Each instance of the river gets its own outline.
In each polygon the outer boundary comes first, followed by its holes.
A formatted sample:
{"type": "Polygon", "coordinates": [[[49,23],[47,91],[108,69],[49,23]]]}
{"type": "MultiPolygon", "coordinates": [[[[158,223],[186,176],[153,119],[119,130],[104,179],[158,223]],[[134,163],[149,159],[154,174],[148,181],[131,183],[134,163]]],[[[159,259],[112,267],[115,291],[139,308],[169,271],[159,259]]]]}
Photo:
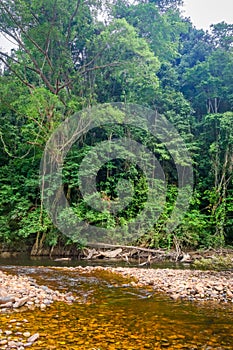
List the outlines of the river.
{"type": "Polygon", "coordinates": [[[207,350],[216,349],[233,349],[233,305],[207,303],[199,304],[182,301],[174,301],[164,295],[156,294],[149,288],[133,288],[122,277],[103,271],[97,271],[80,275],[75,271],[54,270],[50,265],[77,265],[81,262],[55,263],[47,259],[0,259],[1,270],[9,272],[26,275],[35,278],[39,284],[43,284],[55,289],[65,292],[71,291],[79,300],[71,305],[56,303],[45,311],[39,310],[32,311],[26,310],[22,312],[9,314],[0,314],[0,328],[10,323],[14,318],[19,322],[26,319],[28,322],[24,324],[24,330],[32,334],[37,332],[41,335],[39,339],[31,348],[46,350],[55,349],[108,350],[177,349],[203,349],[207,350]]]}

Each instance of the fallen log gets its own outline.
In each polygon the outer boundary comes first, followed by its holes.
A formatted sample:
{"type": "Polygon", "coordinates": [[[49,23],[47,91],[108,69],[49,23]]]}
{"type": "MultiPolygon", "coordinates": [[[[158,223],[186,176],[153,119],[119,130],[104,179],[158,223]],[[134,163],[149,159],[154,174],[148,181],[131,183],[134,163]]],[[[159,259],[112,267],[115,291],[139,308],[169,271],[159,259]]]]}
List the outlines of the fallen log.
{"type": "Polygon", "coordinates": [[[57,258],[52,261],[58,262],[63,261],[69,261],[72,259],[67,257],[65,258],[57,258]]]}
{"type": "Polygon", "coordinates": [[[135,246],[119,245],[108,244],[100,243],[89,243],[88,246],[94,248],[103,248],[101,249],[108,248],[112,248],[116,249],[120,248],[123,249],[127,249],[131,250],[133,249],[139,251],[140,251],[157,254],[165,254],[165,251],[163,250],[157,249],[159,250],[154,249],[139,247],[135,246]]]}
{"type": "Polygon", "coordinates": [[[103,256],[103,257],[110,258],[114,258],[122,252],[122,248],[117,248],[117,249],[109,251],[102,252],[102,250],[99,254],[103,256]]]}

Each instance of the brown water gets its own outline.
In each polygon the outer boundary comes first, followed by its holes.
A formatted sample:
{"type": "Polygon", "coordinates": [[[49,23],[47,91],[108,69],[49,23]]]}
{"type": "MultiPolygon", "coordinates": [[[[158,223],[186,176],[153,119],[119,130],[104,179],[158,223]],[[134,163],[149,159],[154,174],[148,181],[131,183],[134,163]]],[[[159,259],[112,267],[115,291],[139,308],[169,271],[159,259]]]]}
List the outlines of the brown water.
{"type": "Polygon", "coordinates": [[[57,303],[45,311],[26,311],[15,314],[5,315],[0,314],[0,328],[5,329],[10,325],[14,328],[15,323],[9,323],[14,318],[19,322],[26,318],[27,323],[18,323],[18,331],[28,331],[32,334],[37,332],[41,333],[39,339],[32,348],[45,350],[54,349],[113,350],[169,349],[233,349],[233,305],[204,304],[200,305],[188,302],[175,302],[162,295],[155,295],[151,289],[137,289],[130,287],[127,281],[116,275],[112,275],[104,271],[96,271],[90,274],[79,275],[78,272],[55,270],[49,267],[24,267],[4,266],[3,270],[10,272],[25,274],[33,277],[41,284],[64,291],[72,291],[78,298],[79,302],[69,305],[62,303],[57,303]]]}

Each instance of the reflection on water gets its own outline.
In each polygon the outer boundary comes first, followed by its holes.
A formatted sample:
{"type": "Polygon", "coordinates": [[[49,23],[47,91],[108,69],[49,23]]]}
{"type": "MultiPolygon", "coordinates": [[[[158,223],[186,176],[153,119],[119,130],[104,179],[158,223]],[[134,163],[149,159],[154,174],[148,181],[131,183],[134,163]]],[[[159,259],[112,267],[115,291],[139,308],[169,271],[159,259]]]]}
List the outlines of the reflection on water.
{"type": "MultiPolygon", "coordinates": [[[[73,266],[71,267],[78,266],[85,266],[89,265],[94,266],[98,265],[107,266],[123,266],[140,267],[137,259],[130,259],[130,263],[123,261],[119,261],[119,259],[106,259],[81,260],[73,258],[69,261],[57,261],[48,257],[37,257],[26,255],[19,255],[15,257],[4,258],[0,257],[0,266],[12,265],[17,266],[73,266]]],[[[159,262],[155,263],[150,266],[152,268],[188,268],[192,268],[192,266],[188,264],[183,264],[179,262],[172,262],[166,261],[168,262],[159,262]]]]}
{"type": "Polygon", "coordinates": [[[148,349],[233,349],[233,305],[211,306],[207,304],[199,305],[184,301],[175,302],[166,297],[154,294],[152,289],[137,289],[132,287],[120,276],[112,275],[105,271],[97,271],[80,275],[77,271],[69,271],[57,270],[47,267],[40,268],[35,266],[27,267],[20,266],[16,267],[10,265],[1,268],[5,271],[29,275],[37,279],[38,283],[64,291],[72,291],[78,298],[79,302],[69,305],[57,303],[45,311],[26,311],[18,314],[4,315],[0,315],[0,328],[4,328],[12,318],[23,319],[30,321],[24,325],[24,331],[37,332],[41,333],[39,340],[32,348],[45,350],[54,349],[112,350],[117,349],[133,350],[148,349]]]}

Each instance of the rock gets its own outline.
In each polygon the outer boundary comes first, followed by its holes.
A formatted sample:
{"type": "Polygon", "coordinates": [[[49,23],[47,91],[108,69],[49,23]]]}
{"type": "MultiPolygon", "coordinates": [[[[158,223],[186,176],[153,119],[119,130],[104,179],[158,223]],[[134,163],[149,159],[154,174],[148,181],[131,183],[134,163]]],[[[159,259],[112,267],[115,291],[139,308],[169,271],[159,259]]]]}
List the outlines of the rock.
{"type": "Polygon", "coordinates": [[[11,257],[11,253],[9,252],[1,252],[0,255],[0,257],[5,258],[10,258],[11,257]]]}
{"type": "Polygon", "coordinates": [[[0,308],[10,308],[14,305],[13,304],[12,302],[7,302],[9,303],[1,304],[0,303],[0,308]]]}
{"type": "Polygon", "coordinates": [[[33,282],[32,283],[32,279],[24,276],[12,276],[0,271],[0,313],[8,312],[9,309],[13,307],[16,310],[20,309],[20,311],[27,309],[33,309],[36,307],[41,307],[42,311],[47,306],[51,305],[54,301],[63,301],[69,303],[73,302],[76,299],[70,294],[69,298],[66,299],[66,294],[58,291],[52,291],[49,287],[45,286],[40,286],[33,282]]]}
{"type": "Polygon", "coordinates": [[[0,340],[0,345],[5,345],[9,342],[5,339],[1,339],[3,340],[0,340]]]}
{"type": "Polygon", "coordinates": [[[30,332],[26,331],[28,332],[24,332],[23,335],[24,337],[29,338],[31,336],[30,332]]]}
{"type": "Polygon", "coordinates": [[[7,291],[5,289],[1,288],[0,289],[0,298],[5,297],[9,297],[7,291]]]}
{"type": "Polygon", "coordinates": [[[32,346],[33,343],[29,342],[25,343],[24,342],[24,347],[28,347],[32,346]]]}
{"type": "Polygon", "coordinates": [[[221,292],[223,290],[223,286],[220,284],[218,285],[217,285],[213,288],[216,288],[214,289],[221,292]]]}
{"type": "Polygon", "coordinates": [[[11,348],[17,348],[17,343],[14,341],[8,341],[8,347],[11,348]]]}
{"type": "Polygon", "coordinates": [[[171,298],[176,301],[177,300],[179,299],[180,295],[178,294],[173,294],[172,293],[171,298]]]}
{"type": "Polygon", "coordinates": [[[27,340],[28,343],[34,343],[39,337],[39,333],[35,333],[34,335],[30,336],[27,340]]]}
{"type": "Polygon", "coordinates": [[[25,298],[22,298],[15,302],[13,305],[14,308],[18,308],[21,307],[26,304],[29,299],[28,297],[23,297],[25,298]]]}
{"type": "Polygon", "coordinates": [[[199,284],[197,284],[195,288],[198,294],[203,294],[204,291],[203,286],[202,286],[199,284]]]}
{"type": "Polygon", "coordinates": [[[7,296],[5,297],[0,297],[0,304],[5,304],[10,302],[14,302],[15,300],[16,299],[12,296],[7,296]]]}
{"type": "Polygon", "coordinates": [[[189,254],[186,254],[184,253],[181,260],[180,261],[180,262],[185,263],[191,263],[193,260],[189,254]]]}
{"type": "MultiPolygon", "coordinates": [[[[233,302],[233,275],[231,271],[225,272],[189,270],[155,269],[122,268],[110,268],[109,266],[108,270],[118,273],[127,278],[132,277],[136,278],[137,282],[134,282],[136,287],[141,286],[150,285],[153,279],[153,289],[158,292],[167,293],[173,300],[186,299],[191,301],[200,300],[212,300],[218,302],[233,302]]],[[[94,270],[95,266],[90,269],[94,270]]]]}

